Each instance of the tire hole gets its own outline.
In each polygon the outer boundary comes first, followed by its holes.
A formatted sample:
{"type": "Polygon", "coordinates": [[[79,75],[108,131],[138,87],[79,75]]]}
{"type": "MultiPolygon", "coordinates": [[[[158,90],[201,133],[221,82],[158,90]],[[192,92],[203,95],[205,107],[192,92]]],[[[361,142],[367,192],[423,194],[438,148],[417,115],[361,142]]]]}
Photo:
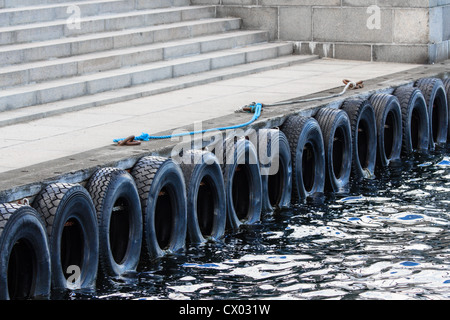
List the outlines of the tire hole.
{"type": "Polygon", "coordinates": [[[440,106],[439,106],[437,101],[435,100],[433,103],[432,109],[431,111],[432,121],[431,123],[432,127],[433,141],[438,141],[440,130],[441,130],[440,125],[440,120],[441,122],[440,115],[440,106]]]}
{"type": "Polygon", "coordinates": [[[417,150],[419,148],[420,134],[420,129],[421,123],[420,114],[416,107],[414,108],[412,112],[411,121],[411,138],[412,146],[413,150],[417,150]]]}
{"type": "Polygon", "coordinates": [[[306,143],[304,147],[302,159],[302,168],[303,184],[306,191],[309,192],[313,189],[314,184],[315,180],[315,162],[316,162],[314,150],[313,145],[310,143],[306,143]]]}
{"type": "Polygon", "coordinates": [[[393,112],[391,111],[392,112],[388,112],[384,128],[384,151],[387,159],[390,159],[392,155],[395,142],[396,132],[395,128],[396,128],[395,116],[393,112]]]}
{"type": "Polygon", "coordinates": [[[72,273],[67,273],[68,267],[73,265],[77,266],[81,269],[83,264],[84,248],[84,240],[82,228],[78,220],[73,218],[71,218],[65,222],[61,238],[61,265],[63,269],[63,273],[67,279],[72,273]]]}
{"type": "Polygon", "coordinates": [[[13,300],[19,300],[31,298],[36,279],[36,257],[29,242],[24,239],[19,239],[14,245],[11,251],[8,263],[8,272],[7,276],[9,297],[13,300]]]}
{"type": "Polygon", "coordinates": [[[127,200],[123,198],[119,198],[115,203],[113,207],[111,216],[110,220],[109,233],[109,239],[111,251],[115,262],[118,264],[122,264],[127,254],[130,243],[130,221],[131,217],[130,212],[130,208],[129,204],[127,200]]]}
{"type": "Polygon", "coordinates": [[[332,158],[333,164],[333,172],[334,176],[338,179],[340,179],[342,175],[344,170],[345,144],[345,135],[343,129],[340,127],[338,127],[335,133],[334,139],[333,142],[333,156],[332,154],[333,160],[332,158]]]}
{"type": "Polygon", "coordinates": [[[370,142],[369,140],[370,136],[368,128],[368,125],[366,121],[361,120],[359,123],[358,128],[358,141],[357,139],[358,147],[358,159],[362,168],[365,169],[368,167],[369,163],[369,146],[370,142]]]}
{"type": "Polygon", "coordinates": [[[270,203],[272,207],[275,207],[279,205],[284,191],[284,185],[283,180],[284,182],[285,170],[284,165],[280,160],[278,171],[273,175],[269,175],[268,178],[268,194],[270,203]]]}
{"type": "Polygon", "coordinates": [[[155,230],[158,243],[161,249],[164,250],[168,249],[172,235],[173,223],[174,208],[174,204],[175,198],[171,194],[169,187],[163,187],[160,192],[158,196],[155,211],[155,230]]]}
{"type": "Polygon", "coordinates": [[[250,178],[249,168],[245,165],[238,165],[233,175],[232,188],[233,205],[236,213],[239,219],[242,220],[247,218],[249,213],[250,203],[250,178]]]}
{"type": "Polygon", "coordinates": [[[200,184],[197,196],[197,211],[197,217],[200,230],[203,236],[206,237],[212,235],[214,222],[217,203],[217,196],[211,179],[209,176],[205,176],[202,180],[200,184]]]}

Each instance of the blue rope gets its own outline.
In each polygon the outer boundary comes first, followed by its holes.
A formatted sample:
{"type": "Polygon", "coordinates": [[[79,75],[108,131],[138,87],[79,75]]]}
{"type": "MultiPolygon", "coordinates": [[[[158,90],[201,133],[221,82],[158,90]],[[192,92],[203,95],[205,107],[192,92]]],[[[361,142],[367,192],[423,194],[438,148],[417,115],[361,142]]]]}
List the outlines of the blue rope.
{"type": "MultiPolygon", "coordinates": [[[[215,128],[189,132],[182,133],[170,135],[158,136],[151,136],[147,133],[143,133],[139,136],[135,136],[135,140],[140,141],[144,141],[164,139],[169,139],[175,137],[179,137],[191,135],[202,134],[209,132],[229,130],[241,128],[249,125],[256,121],[261,116],[262,108],[262,104],[258,103],[253,103],[255,104],[249,106],[251,109],[250,113],[254,113],[253,118],[249,121],[243,124],[226,127],[215,128]]],[[[114,142],[117,143],[125,139],[115,139],[114,142]]]]}

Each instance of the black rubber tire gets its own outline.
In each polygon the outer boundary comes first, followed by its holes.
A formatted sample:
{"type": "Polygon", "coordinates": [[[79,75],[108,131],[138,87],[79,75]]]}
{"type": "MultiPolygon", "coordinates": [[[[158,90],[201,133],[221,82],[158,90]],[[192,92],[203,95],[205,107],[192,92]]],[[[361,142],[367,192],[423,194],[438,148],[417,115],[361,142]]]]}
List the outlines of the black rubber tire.
{"type": "Polygon", "coordinates": [[[91,196],[97,213],[99,236],[99,258],[100,268],[104,275],[109,276],[119,276],[128,271],[135,271],[139,262],[140,258],[142,239],[142,212],[137,188],[132,176],[124,170],[116,168],[103,168],[96,171],[87,183],[86,188],[91,196]]]}
{"type": "Polygon", "coordinates": [[[421,91],[417,88],[409,86],[403,86],[396,89],[393,94],[399,99],[402,115],[402,131],[403,129],[402,152],[403,155],[408,155],[414,152],[423,152],[429,150],[429,136],[430,132],[427,107],[425,99],[421,91]]]}
{"type": "Polygon", "coordinates": [[[397,161],[401,158],[403,134],[402,123],[402,114],[399,100],[396,96],[388,94],[375,94],[371,96],[370,101],[374,108],[377,125],[377,162],[379,167],[388,167],[392,161],[397,161]]]}
{"type": "Polygon", "coordinates": [[[78,184],[56,183],[49,185],[37,195],[32,206],[41,214],[45,222],[49,243],[52,271],[52,287],[58,289],[71,288],[93,288],[97,277],[99,250],[97,218],[94,205],[87,190],[78,184]],[[71,266],[76,266],[80,271],[78,279],[72,278],[71,266]],[[70,280],[78,280],[78,282],[70,280]]]}
{"type": "Polygon", "coordinates": [[[377,135],[375,113],[373,107],[369,101],[365,99],[356,98],[346,100],[342,106],[342,110],[346,111],[350,120],[352,136],[352,178],[357,181],[364,179],[372,179],[375,175],[375,171],[377,155],[377,135]]]}
{"type": "Polygon", "coordinates": [[[352,154],[351,126],[350,121],[346,112],[342,110],[331,108],[321,108],[315,116],[320,126],[324,140],[325,155],[326,161],[326,182],[325,186],[327,190],[337,193],[344,193],[348,191],[351,174],[352,154]]]}
{"type": "Polygon", "coordinates": [[[447,107],[449,117],[448,118],[448,126],[447,143],[449,143],[450,141],[450,78],[448,78],[443,80],[444,85],[447,95],[447,99],[448,109],[447,107]]]}
{"type": "Polygon", "coordinates": [[[447,142],[448,126],[448,113],[447,94],[442,80],[437,78],[424,78],[416,81],[415,86],[421,90],[427,103],[430,127],[430,150],[435,150],[436,146],[445,144],[447,142]]]}
{"type": "Polygon", "coordinates": [[[45,299],[49,297],[51,288],[51,269],[49,248],[46,231],[39,215],[32,207],[12,204],[0,204],[0,300],[29,299],[45,299]]]}
{"type": "Polygon", "coordinates": [[[186,242],[187,224],[187,212],[185,182],[180,166],[174,160],[162,157],[158,157],[149,156],[140,159],[132,169],[131,173],[135,180],[137,186],[142,208],[144,225],[143,226],[144,243],[150,259],[155,259],[184,250],[186,242]]]}
{"type": "Polygon", "coordinates": [[[226,209],[226,199],[224,182],[221,167],[215,155],[209,152],[198,150],[189,150],[183,156],[184,161],[180,164],[184,177],[186,185],[187,205],[187,222],[188,234],[190,242],[195,245],[204,243],[208,241],[217,241],[223,238],[225,233],[227,212],[226,209]]]}
{"type": "Polygon", "coordinates": [[[325,186],[325,153],[322,133],[318,121],[311,117],[291,116],[286,119],[281,128],[288,140],[291,152],[293,179],[292,177],[292,201],[299,202],[305,202],[307,198],[317,193],[323,193],[325,186]]]}
{"type": "Polygon", "coordinates": [[[244,138],[231,138],[224,141],[224,161],[222,165],[222,169],[224,180],[227,203],[227,217],[228,225],[233,231],[237,231],[241,225],[251,225],[260,221],[262,209],[262,184],[256,148],[252,143],[244,138]]]}
{"type": "Polygon", "coordinates": [[[288,140],[284,133],[277,129],[262,129],[258,131],[258,152],[262,183],[262,212],[267,213],[272,212],[276,209],[288,208],[291,204],[292,190],[292,168],[291,153],[288,140]]]}

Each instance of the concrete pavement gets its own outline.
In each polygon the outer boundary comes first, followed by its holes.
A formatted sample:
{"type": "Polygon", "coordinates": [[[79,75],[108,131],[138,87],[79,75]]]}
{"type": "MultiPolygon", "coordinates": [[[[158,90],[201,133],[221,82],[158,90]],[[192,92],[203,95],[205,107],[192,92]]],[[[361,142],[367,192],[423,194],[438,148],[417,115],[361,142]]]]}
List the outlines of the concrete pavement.
{"type": "MultiPolygon", "coordinates": [[[[276,70],[268,71],[228,80],[221,81],[148,97],[84,110],[8,126],[0,128],[0,175],[11,170],[17,170],[95,149],[114,145],[113,139],[144,133],[154,134],[187,125],[228,115],[238,108],[252,102],[271,103],[292,99],[343,86],[342,79],[358,80],[364,81],[414,69],[419,65],[407,64],[367,62],[345,60],[321,59],[276,70]]],[[[241,123],[251,118],[243,113],[241,123]]],[[[142,145],[149,149],[154,142],[147,142],[142,145]]]]}

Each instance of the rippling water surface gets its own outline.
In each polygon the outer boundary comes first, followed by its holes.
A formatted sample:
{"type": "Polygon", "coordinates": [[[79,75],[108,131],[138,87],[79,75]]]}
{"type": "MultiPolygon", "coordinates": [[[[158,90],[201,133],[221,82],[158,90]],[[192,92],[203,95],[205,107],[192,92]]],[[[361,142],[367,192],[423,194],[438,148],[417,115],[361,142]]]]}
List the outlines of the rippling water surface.
{"type": "Polygon", "coordinates": [[[344,195],[328,195],[312,201],[306,206],[297,207],[265,216],[263,222],[257,226],[247,227],[238,233],[228,235],[220,244],[209,244],[196,248],[190,247],[181,255],[165,258],[156,264],[141,266],[137,272],[118,279],[100,280],[95,292],[85,293],[75,292],[63,294],[66,299],[284,299],[450,299],[450,147],[432,154],[415,157],[383,172],[377,172],[377,178],[352,187],[351,193],[344,195]]]}

